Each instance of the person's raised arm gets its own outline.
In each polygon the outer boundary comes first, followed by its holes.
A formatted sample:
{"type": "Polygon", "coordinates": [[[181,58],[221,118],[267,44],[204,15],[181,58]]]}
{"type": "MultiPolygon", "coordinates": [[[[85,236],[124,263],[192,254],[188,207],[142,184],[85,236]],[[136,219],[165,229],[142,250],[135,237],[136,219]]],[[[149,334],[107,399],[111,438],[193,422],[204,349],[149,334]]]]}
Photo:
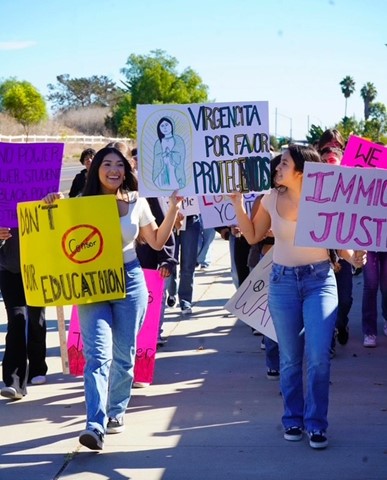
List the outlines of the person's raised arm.
{"type": "Polygon", "coordinates": [[[140,228],[140,234],[151,247],[155,250],[161,250],[164,246],[170,236],[176,220],[183,197],[179,196],[178,197],[175,191],[170,198],[168,210],[163,221],[159,227],[153,222],[145,226],[140,228]]]}
{"type": "Polygon", "coordinates": [[[254,245],[263,239],[266,235],[271,225],[271,219],[269,214],[260,202],[256,212],[251,219],[248,216],[245,209],[243,199],[243,195],[239,193],[236,193],[229,196],[234,206],[239,227],[247,241],[250,245],[254,245]]]}

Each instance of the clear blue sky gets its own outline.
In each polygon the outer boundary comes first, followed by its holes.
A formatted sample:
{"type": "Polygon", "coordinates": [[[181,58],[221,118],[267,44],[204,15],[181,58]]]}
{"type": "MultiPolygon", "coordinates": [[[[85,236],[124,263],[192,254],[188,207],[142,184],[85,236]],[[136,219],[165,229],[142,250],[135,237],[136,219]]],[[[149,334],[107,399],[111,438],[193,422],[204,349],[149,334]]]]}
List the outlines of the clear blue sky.
{"type": "Polygon", "coordinates": [[[12,77],[30,82],[46,96],[48,83],[56,83],[56,75],[68,73],[71,77],[106,75],[117,82],[124,78],[120,72],[131,53],[143,55],[155,49],[162,49],[179,60],[179,72],[189,66],[197,72],[208,86],[210,99],[219,102],[269,100],[270,132],[288,136],[292,125],[294,138],[305,138],[308,122],[332,127],[344,114],[345,102],[338,83],[348,74],[356,81],[356,91],[348,100],[348,115],[363,119],[363,103],[359,91],[366,82],[373,82],[378,92],[377,101],[387,104],[387,2],[383,0],[162,0],[0,0],[0,79],[12,77]]]}

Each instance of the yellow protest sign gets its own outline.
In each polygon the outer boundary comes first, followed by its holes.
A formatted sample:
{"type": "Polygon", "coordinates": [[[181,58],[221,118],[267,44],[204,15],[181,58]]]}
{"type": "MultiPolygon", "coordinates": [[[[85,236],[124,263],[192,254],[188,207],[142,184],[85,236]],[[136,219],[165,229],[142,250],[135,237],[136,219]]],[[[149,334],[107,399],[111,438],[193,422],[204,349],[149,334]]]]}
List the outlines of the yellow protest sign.
{"type": "Polygon", "coordinates": [[[120,223],[116,200],[113,195],[100,195],[102,196],[81,197],[59,200],[51,205],[36,201],[19,203],[17,208],[20,242],[22,276],[28,306],[55,306],[91,303],[125,297],[125,284],[120,223]]]}

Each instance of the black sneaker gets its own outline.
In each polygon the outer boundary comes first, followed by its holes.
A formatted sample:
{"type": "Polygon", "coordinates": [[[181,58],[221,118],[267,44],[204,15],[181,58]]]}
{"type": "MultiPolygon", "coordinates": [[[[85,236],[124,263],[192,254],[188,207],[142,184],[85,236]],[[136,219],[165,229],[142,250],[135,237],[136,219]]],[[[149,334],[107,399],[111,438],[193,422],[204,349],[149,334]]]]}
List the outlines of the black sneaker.
{"type": "Polygon", "coordinates": [[[86,429],[80,433],[79,438],[79,442],[84,446],[92,450],[102,450],[104,446],[104,434],[97,429],[89,430],[91,429],[86,429]]]}
{"type": "Polygon", "coordinates": [[[315,431],[310,433],[309,434],[309,443],[311,448],[316,449],[323,449],[327,447],[328,445],[328,441],[325,432],[321,431],[315,431]]]}
{"type": "Polygon", "coordinates": [[[168,341],[166,337],[160,336],[159,335],[156,346],[159,347],[164,346],[167,342],[168,341]]]}
{"type": "Polygon", "coordinates": [[[124,432],[125,428],[123,417],[119,418],[109,418],[107,425],[106,432],[108,434],[114,434],[124,432]]]}
{"type": "Polygon", "coordinates": [[[344,326],[346,327],[342,327],[338,328],[337,339],[338,342],[342,345],[346,345],[348,341],[349,337],[349,330],[348,326],[344,326]]]}
{"type": "Polygon", "coordinates": [[[176,303],[176,297],[174,296],[168,296],[167,298],[167,302],[166,302],[169,308],[170,307],[174,307],[176,303]]]}
{"type": "Polygon", "coordinates": [[[280,374],[281,373],[277,370],[268,368],[266,373],[267,379],[272,380],[279,380],[280,374]]]}
{"type": "Polygon", "coordinates": [[[286,429],[284,435],[284,439],[290,441],[300,441],[302,440],[303,432],[301,427],[299,427],[293,426],[295,427],[290,427],[286,429]]]}

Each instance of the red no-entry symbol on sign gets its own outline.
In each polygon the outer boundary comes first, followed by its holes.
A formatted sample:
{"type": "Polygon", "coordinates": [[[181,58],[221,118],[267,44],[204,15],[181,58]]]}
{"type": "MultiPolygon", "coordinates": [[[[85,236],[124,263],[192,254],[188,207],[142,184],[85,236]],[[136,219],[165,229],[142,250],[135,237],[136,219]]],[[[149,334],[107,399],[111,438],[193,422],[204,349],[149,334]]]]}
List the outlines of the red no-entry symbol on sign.
{"type": "Polygon", "coordinates": [[[79,264],[91,262],[100,256],[103,250],[103,238],[101,233],[95,226],[84,224],[73,227],[66,231],[62,238],[62,245],[63,251],[66,257],[73,262],[79,264]]]}

